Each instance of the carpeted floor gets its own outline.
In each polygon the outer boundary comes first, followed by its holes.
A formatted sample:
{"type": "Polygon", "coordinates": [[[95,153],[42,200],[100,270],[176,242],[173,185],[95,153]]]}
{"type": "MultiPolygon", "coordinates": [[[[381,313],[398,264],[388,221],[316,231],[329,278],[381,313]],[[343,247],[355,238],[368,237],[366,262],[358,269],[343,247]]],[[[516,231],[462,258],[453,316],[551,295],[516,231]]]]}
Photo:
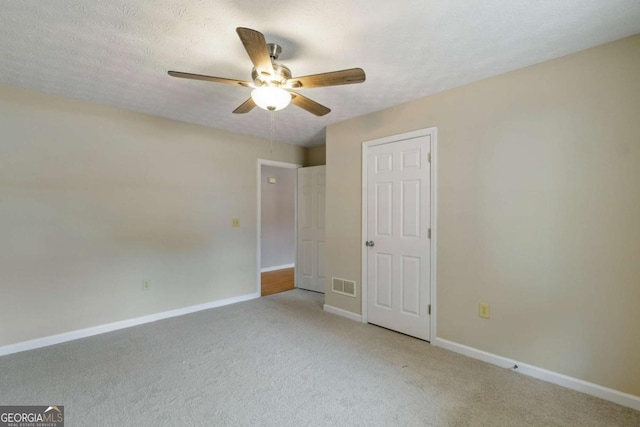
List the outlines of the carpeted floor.
{"type": "Polygon", "coordinates": [[[67,426],[322,426],[326,425],[351,426],[640,426],[639,412],[490,365],[432,346],[425,342],[380,328],[351,321],[322,311],[323,295],[295,290],[246,302],[196,313],[37,350],[0,357],[0,404],[64,404],[67,426]]]}

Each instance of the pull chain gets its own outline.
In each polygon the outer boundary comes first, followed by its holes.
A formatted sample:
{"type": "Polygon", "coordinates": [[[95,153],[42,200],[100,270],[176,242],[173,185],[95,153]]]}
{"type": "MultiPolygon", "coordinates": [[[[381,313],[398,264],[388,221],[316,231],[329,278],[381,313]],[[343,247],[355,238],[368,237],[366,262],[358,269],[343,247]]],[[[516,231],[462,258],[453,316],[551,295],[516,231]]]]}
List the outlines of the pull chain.
{"type": "Polygon", "coordinates": [[[274,111],[270,111],[270,136],[271,134],[270,143],[270,155],[274,154],[273,153],[274,132],[274,127],[275,113],[274,111]]]}

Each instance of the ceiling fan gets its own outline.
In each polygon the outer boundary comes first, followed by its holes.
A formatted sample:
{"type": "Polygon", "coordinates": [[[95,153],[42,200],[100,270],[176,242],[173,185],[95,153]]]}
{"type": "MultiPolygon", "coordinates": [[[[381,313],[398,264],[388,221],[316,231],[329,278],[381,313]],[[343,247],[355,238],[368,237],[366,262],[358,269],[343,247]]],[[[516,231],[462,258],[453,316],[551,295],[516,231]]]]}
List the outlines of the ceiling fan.
{"type": "Polygon", "coordinates": [[[248,28],[239,27],[236,30],[254,66],[251,75],[253,82],[181,72],[173,71],[168,71],[169,75],[175,77],[236,85],[253,88],[251,97],[234,110],[233,113],[246,113],[252,110],[256,105],[270,111],[276,111],[286,107],[290,102],[307,111],[318,116],[329,114],[330,109],[292,90],[359,83],[365,82],[365,72],[360,68],[356,68],[298,77],[293,77],[289,68],[281,64],[275,62],[283,49],[278,44],[267,44],[262,33],[248,28]]]}

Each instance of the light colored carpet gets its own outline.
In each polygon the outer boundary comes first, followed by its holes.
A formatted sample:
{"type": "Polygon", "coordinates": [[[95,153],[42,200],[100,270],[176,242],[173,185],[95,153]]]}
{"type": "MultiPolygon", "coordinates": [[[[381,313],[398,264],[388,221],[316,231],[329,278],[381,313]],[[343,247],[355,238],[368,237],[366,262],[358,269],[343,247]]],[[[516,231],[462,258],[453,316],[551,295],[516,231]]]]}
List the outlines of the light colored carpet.
{"type": "Polygon", "coordinates": [[[434,347],[425,342],[380,328],[351,321],[322,311],[323,295],[295,290],[260,299],[205,311],[50,347],[0,358],[0,404],[64,404],[67,426],[320,426],[327,425],[350,426],[571,426],[640,425],[640,412],[550,384],[434,347]]]}

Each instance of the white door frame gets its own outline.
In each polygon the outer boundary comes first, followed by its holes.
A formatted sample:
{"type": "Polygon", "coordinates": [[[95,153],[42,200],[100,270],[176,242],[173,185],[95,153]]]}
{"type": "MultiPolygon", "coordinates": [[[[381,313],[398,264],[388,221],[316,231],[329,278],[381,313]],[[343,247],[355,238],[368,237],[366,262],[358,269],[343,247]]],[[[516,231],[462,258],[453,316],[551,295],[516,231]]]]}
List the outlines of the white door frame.
{"type": "Polygon", "coordinates": [[[364,239],[367,234],[367,151],[369,147],[393,142],[402,139],[407,139],[427,136],[431,136],[431,165],[430,169],[431,179],[431,207],[431,237],[430,242],[431,246],[430,257],[430,296],[431,306],[430,333],[430,341],[435,340],[437,328],[437,157],[437,127],[432,127],[363,142],[362,147],[362,223],[361,246],[361,287],[362,309],[362,323],[368,323],[367,310],[368,295],[367,272],[367,251],[365,251],[364,239]]]}
{"type": "MultiPolygon", "coordinates": [[[[261,290],[261,210],[261,192],[262,188],[261,169],[262,165],[284,168],[297,169],[303,166],[298,164],[276,161],[257,158],[257,222],[256,226],[257,234],[257,291],[260,296],[261,290]]],[[[297,216],[298,212],[297,201],[297,190],[294,193],[294,204],[295,208],[294,221],[294,253],[297,253],[297,216]]],[[[297,175],[296,173],[295,182],[295,188],[297,189],[297,175]]]]}

